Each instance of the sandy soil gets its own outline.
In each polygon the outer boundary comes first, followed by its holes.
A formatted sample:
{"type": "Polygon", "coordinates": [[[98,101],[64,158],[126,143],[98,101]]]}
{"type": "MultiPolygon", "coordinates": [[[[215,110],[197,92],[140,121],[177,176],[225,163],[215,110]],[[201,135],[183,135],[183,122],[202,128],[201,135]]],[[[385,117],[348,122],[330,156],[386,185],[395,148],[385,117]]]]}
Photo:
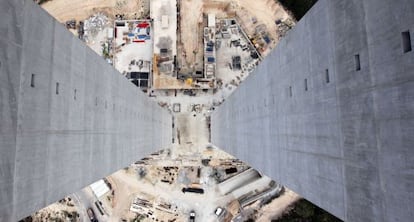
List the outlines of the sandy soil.
{"type": "MultiPolygon", "coordinates": [[[[65,202],[61,203],[57,202],[50,205],[45,208],[42,209],[32,215],[33,222],[40,222],[62,220],[67,219],[65,212],[71,213],[74,212],[78,212],[78,210],[74,204],[73,200],[69,201],[67,197],[65,197],[65,202]]],[[[73,221],[77,221],[76,222],[80,221],[80,218],[76,217],[78,218],[73,218],[73,221]]]]}
{"type": "Polygon", "coordinates": [[[256,221],[260,222],[264,222],[271,221],[272,219],[280,217],[288,208],[290,206],[301,198],[299,195],[290,190],[286,189],[283,195],[282,195],[278,198],[275,199],[270,203],[261,208],[260,211],[259,215],[256,221]]]}
{"type": "Polygon", "coordinates": [[[198,23],[202,22],[203,19],[202,14],[203,0],[181,0],[181,11],[180,26],[181,40],[184,51],[186,55],[186,60],[189,65],[195,62],[195,57],[193,51],[198,50],[198,42],[203,40],[198,38],[198,32],[203,30],[198,30],[198,23]]]}
{"type": "Polygon", "coordinates": [[[147,1],[143,0],[88,0],[73,0],[69,1],[65,0],[52,0],[40,5],[60,22],[63,22],[72,19],[76,19],[77,21],[86,19],[92,15],[98,12],[103,12],[113,19],[117,13],[127,14],[132,17],[136,13],[141,13],[142,10],[148,10],[147,1]]]}
{"type": "Polygon", "coordinates": [[[273,41],[268,49],[264,54],[266,55],[278,42],[278,32],[275,23],[276,20],[284,20],[291,17],[280,4],[276,4],[274,0],[189,0],[181,0],[180,3],[181,10],[180,29],[180,39],[181,44],[177,45],[182,49],[179,56],[183,56],[183,60],[188,64],[183,64],[184,67],[191,68],[191,66],[198,62],[200,63],[202,59],[196,57],[194,52],[200,52],[200,43],[202,40],[199,35],[202,30],[200,30],[199,25],[203,19],[203,14],[215,13],[217,18],[223,18],[236,17],[238,20],[241,26],[250,37],[254,35],[256,26],[261,24],[265,25],[270,36],[273,41]],[[254,25],[252,18],[256,18],[257,22],[254,25]]]}
{"type": "Polygon", "coordinates": [[[245,25],[248,26],[253,27],[254,25],[251,19],[254,15],[257,19],[258,23],[262,23],[265,24],[268,30],[272,34],[276,34],[277,30],[276,29],[275,20],[280,19],[286,19],[292,17],[284,9],[280,4],[276,4],[274,0],[238,0],[238,2],[243,11],[239,11],[238,16],[251,17],[247,19],[250,21],[248,23],[247,20],[245,25]]]}
{"type": "MultiPolygon", "coordinates": [[[[276,20],[284,20],[289,18],[292,19],[292,17],[281,5],[277,3],[273,0],[235,0],[231,1],[227,0],[214,0],[221,2],[231,2],[230,6],[226,8],[229,17],[236,17],[239,23],[248,36],[251,37],[254,35],[256,26],[261,24],[265,25],[270,36],[273,40],[268,49],[261,55],[266,55],[271,49],[275,47],[278,42],[278,32],[275,23],[276,20]],[[257,19],[257,23],[253,23],[253,18],[257,19]]],[[[211,12],[217,11],[217,9],[210,9],[206,7],[205,10],[207,12],[214,10],[211,12]]]]}
{"type": "Polygon", "coordinates": [[[138,182],[131,176],[124,176],[128,173],[123,170],[120,170],[108,177],[112,183],[113,187],[115,191],[115,196],[113,203],[114,207],[112,211],[112,221],[118,221],[122,218],[126,218],[131,219],[135,216],[129,209],[131,203],[133,199],[135,194],[139,192],[139,188],[130,185],[138,182]]]}

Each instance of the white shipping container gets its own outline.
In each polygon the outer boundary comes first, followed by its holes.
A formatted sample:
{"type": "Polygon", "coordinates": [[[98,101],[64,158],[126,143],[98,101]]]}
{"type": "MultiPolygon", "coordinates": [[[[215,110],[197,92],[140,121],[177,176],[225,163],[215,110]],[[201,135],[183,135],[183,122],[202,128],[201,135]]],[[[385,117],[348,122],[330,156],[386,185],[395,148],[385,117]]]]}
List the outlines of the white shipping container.
{"type": "Polygon", "coordinates": [[[108,39],[113,39],[114,35],[114,29],[113,28],[109,28],[108,27],[107,32],[108,39]]]}
{"type": "Polygon", "coordinates": [[[167,15],[163,15],[161,19],[161,27],[164,28],[168,28],[169,24],[168,17],[167,15]]]}

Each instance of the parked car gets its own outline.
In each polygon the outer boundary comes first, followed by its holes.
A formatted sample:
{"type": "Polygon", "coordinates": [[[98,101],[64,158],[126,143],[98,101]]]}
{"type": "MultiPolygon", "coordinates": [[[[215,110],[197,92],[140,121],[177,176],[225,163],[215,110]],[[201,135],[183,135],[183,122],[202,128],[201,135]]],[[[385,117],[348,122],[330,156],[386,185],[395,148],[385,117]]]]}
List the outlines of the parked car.
{"type": "Polygon", "coordinates": [[[91,222],[98,222],[98,221],[92,208],[88,208],[87,211],[88,216],[91,222]]]}
{"type": "Polygon", "coordinates": [[[196,215],[194,210],[193,209],[190,213],[189,221],[192,222],[196,221],[195,220],[195,217],[196,215]]]}
{"type": "Polygon", "coordinates": [[[216,207],[215,214],[218,218],[219,217],[223,215],[225,211],[225,209],[221,207],[218,207],[217,209],[216,207]]]}
{"type": "Polygon", "coordinates": [[[188,192],[196,193],[200,194],[204,194],[204,190],[200,188],[194,188],[190,187],[188,188],[182,188],[182,191],[183,193],[188,192]]]}

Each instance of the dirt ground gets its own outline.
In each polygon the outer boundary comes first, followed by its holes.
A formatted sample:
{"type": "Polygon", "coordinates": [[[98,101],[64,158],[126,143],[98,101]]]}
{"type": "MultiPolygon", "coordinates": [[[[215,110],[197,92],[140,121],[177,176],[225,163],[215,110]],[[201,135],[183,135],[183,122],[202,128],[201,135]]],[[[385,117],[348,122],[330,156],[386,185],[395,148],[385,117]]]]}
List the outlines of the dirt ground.
{"type": "Polygon", "coordinates": [[[75,19],[78,21],[87,19],[89,17],[98,12],[103,12],[111,18],[114,19],[116,14],[124,14],[128,18],[139,17],[144,14],[148,14],[149,10],[149,0],[104,0],[106,1],[98,0],[73,0],[69,1],[65,0],[52,0],[40,5],[60,22],[64,22],[68,20],[75,19]]]}
{"type": "Polygon", "coordinates": [[[139,192],[139,189],[135,187],[130,185],[136,183],[133,177],[129,176],[124,176],[132,173],[124,170],[120,170],[108,177],[112,184],[115,191],[115,197],[113,203],[114,207],[112,211],[112,215],[113,221],[118,221],[122,218],[126,218],[130,219],[134,218],[135,214],[129,211],[129,207],[133,199],[135,194],[139,192]],[[121,190],[123,192],[117,192],[121,190]]]}
{"type": "Polygon", "coordinates": [[[204,50],[199,48],[199,42],[203,40],[199,38],[199,33],[203,30],[198,30],[199,28],[198,24],[202,22],[203,20],[202,10],[203,6],[203,0],[180,0],[181,13],[180,16],[180,29],[181,41],[183,49],[183,53],[185,54],[185,61],[189,64],[195,64],[195,55],[194,51],[204,50]]]}
{"type": "Polygon", "coordinates": [[[288,189],[286,189],[283,195],[282,195],[278,198],[275,199],[270,203],[261,208],[259,212],[260,212],[258,217],[257,220],[259,222],[271,221],[273,219],[280,217],[288,208],[290,206],[301,198],[299,195],[288,189]]]}
{"type": "Polygon", "coordinates": [[[292,19],[292,16],[279,4],[272,0],[190,0],[180,0],[180,17],[180,38],[182,43],[183,51],[182,55],[178,56],[184,56],[188,64],[193,64],[197,62],[193,51],[199,51],[199,43],[203,40],[199,38],[198,24],[202,22],[203,14],[214,13],[217,18],[226,18],[235,17],[239,22],[246,33],[251,37],[255,32],[255,27],[260,24],[264,24],[273,40],[269,49],[274,48],[278,41],[278,32],[275,23],[276,20],[284,20],[288,18],[292,19]],[[253,18],[257,19],[257,23],[253,23],[253,18]]]}
{"type": "Polygon", "coordinates": [[[63,221],[68,218],[68,214],[72,214],[72,219],[70,220],[76,222],[81,221],[79,217],[74,215],[79,215],[78,210],[74,204],[73,200],[68,200],[70,199],[66,197],[61,201],[63,202],[57,202],[52,204],[47,207],[40,210],[32,215],[32,221],[35,222],[56,221],[63,221]]]}
{"type": "MultiPolygon", "coordinates": [[[[288,18],[292,18],[283,8],[272,0],[180,0],[181,6],[181,16],[180,29],[182,46],[186,55],[185,59],[190,65],[197,62],[195,51],[204,50],[199,48],[201,40],[198,28],[203,19],[203,13],[215,13],[217,18],[235,17],[248,35],[253,35],[256,24],[265,24],[272,38],[277,40],[277,32],[275,20],[288,18]],[[253,24],[252,17],[257,18],[257,23],[253,24]]],[[[139,184],[132,173],[122,170],[110,177],[115,191],[113,215],[113,221],[117,221],[124,217],[133,218],[134,214],[128,210],[135,195],[144,189],[155,196],[162,195],[179,204],[182,212],[187,212],[194,208],[198,209],[197,216],[211,222],[207,216],[214,216],[213,212],[217,205],[215,196],[199,197],[195,195],[182,194],[181,190],[170,187],[163,189],[158,189],[149,181],[141,181],[139,184]]],[[[133,16],[149,9],[149,0],[74,0],[70,1],[58,0],[52,0],[41,6],[59,21],[63,22],[72,19],[83,20],[98,12],[104,12],[109,18],[114,18],[116,14],[125,14],[133,16]]],[[[202,150],[203,157],[224,156],[218,152],[204,149],[208,143],[208,131],[205,119],[202,114],[190,112],[193,115],[177,114],[177,127],[180,131],[180,148],[172,154],[177,155],[202,150]]],[[[264,207],[261,212],[258,221],[268,221],[276,215],[282,214],[287,207],[300,197],[288,190],[284,195],[264,207]]],[[[190,104],[202,104],[211,96],[206,94],[206,98],[196,97],[190,99],[195,100],[200,100],[200,102],[186,99],[187,106],[181,100],[176,101],[182,105],[183,112],[189,112],[185,107],[190,107],[190,104]]],[[[177,97],[164,97],[172,104],[177,97]]],[[[276,45],[276,41],[271,44],[276,45]]],[[[168,81],[175,78],[171,77],[168,81]]]]}
{"type": "MultiPolygon", "coordinates": [[[[276,37],[277,28],[276,30],[275,20],[279,19],[283,20],[288,18],[292,18],[292,16],[288,14],[280,4],[278,4],[273,0],[237,0],[241,9],[237,11],[237,16],[241,19],[240,23],[246,23],[243,28],[248,29],[254,27],[254,25],[252,21],[252,17],[256,17],[258,23],[262,23],[265,24],[268,30],[272,37],[276,37]]],[[[249,35],[250,30],[245,30],[249,35]]]]}
{"type": "MultiPolygon", "coordinates": [[[[182,72],[188,73],[200,68],[196,65],[203,65],[203,57],[202,30],[203,14],[214,13],[217,18],[227,18],[231,17],[236,18],[248,36],[253,36],[255,32],[255,27],[260,24],[264,24],[270,36],[273,40],[265,51],[260,51],[264,57],[278,43],[278,35],[275,20],[281,19],[292,18],[287,11],[273,0],[179,0],[180,9],[179,32],[177,47],[178,56],[177,60],[181,63],[182,72]],[[257,19],[257,23],[253,24],[253,18],[257,19]]],[[[149,14],[149,0],[74,0],[70,1],[60,0],[50,0],[41,6],[60,22],[64,22],[73,19],[78,21],[86,19],[98,12],[102,12],[109,17],[110,20],[114,19],[116,14],[123,14],[128,19],[140,18],[144,15],[149,14]]],[[[174,77],[169,78],[167,77],[159,80],[155,77],[154,88],[168,88],[172,89],[181,88],[194,88],[179,81],[174,77]],[[156,87],[160,85],[169,87],[156,87]]],[[[210,88],[207,85],[200,88],[210,88]]]]}

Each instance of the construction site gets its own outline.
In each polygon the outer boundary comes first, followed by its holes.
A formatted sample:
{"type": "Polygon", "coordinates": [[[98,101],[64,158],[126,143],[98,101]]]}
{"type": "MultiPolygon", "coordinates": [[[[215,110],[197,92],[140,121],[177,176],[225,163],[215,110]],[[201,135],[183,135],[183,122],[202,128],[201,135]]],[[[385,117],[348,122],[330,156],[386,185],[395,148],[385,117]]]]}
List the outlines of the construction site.
{"type": "Polygon", "coordinates": [[[250,0],[2,0],[0,4],[3,18],[0,22],[2,28],[0,62],[0,172],[0,221],[39,222],[113,222],[251,222],[320,221],[329,222],[352,221],[410,221],[414,216],[409,206],[414,204],[413,150],[414,114],[414,63],[413,42],[414,1],[250,0]]]}
{"type": "MultiPolygon", "coordinates": [[[[64,24],[70,31],[89,46],[128,79],[173,114],[173,135],[171,147],[146,157],[62,200],[51,207],[42,210],[53,216],[48,218],[71,214],[71,221],[243,221],[251,219],[255,221],[268,221],[279,216],[300,197],[280,184],[210,144],[210,113],[219,105],[242,83],[261,61],[295,23],[290,14],[274,1],[221,0],[217,1],[164,0],[144,1],[111,0],[104,3],[97,1],[81,1],[69,3],[58,0],[45,2],[42,7],[64,24]],[[72,208],[67,208],[70,199],[72,208]],[[272,209],[276,212],[260,209],[272,209]]],[[[48,220],[44,212],[33,215],[34,222],[48,220]]]]}
{"type": "Polygon", "coordinates": [[[150,77],[152,64],[153,41],[152,37],[153,33],[151,26],[150,20],[116,20],[114,23],[114,28],[109,30],[114,30],[114,34],[110,39],[115,39],[111,43],[113,46],[114,52],[112,57],[114,66],[119,71],[136,85],[146,91],[151,85],[150,77]]]}
{"type": "Polygon", "coordinates": [[[73,221],[89,221],[88,209],[92,209],[94,218],[99,221],[190,221],[190,213],[194,212],[196,221],[244,221],[251,217],[258,221],[266,221],[274,213],[261,213],[260,209],[264,207],[270,208],[274,207],[284,209],[301,197],[238,160],[231,157],[213,147],[207,147],[199,153],[190,155],[177,155],[171,150],[164,150],[153,154],[71,195],[33,215],[34,221],[40,221],[53,220],[53,218],[68,218],[69,214],[73,221]]]}
{"type": "MultiPolygon", "coordinates": [[[[277,3],[273,1],[262,1],[256,2],[244,0],[230,1],[190,1],[186,0],[168,1],[157,0],[153,1],[108,1],[103,4],[98,1],[63,3],[57,0],[47,2],[41,5],[75,34],[135,84],[146,92],[150,93],[154,90],[170,90],[217,89],[224,85],[233,84],[240,77],[225,75],[220,71],[229,64],[223,64],[222,60],[216,58],[225,48],[240,47],[252,55],[252,59],[240,60],[240,66],[250,66],[267,54],[295,23],[291,16],[277,3]],[[144,29],[136,26],[138,21],[146,21],[148,27],[144,29]],[[143,67],[144,71],[136,70],[133,66],[143,67]],[[226,44],[225,40],[232,38],[232,44],[226,44]],[[222,79],[233,79],[232,83],[222,79]],[[122,21],[127,24],[121,27],[122,21]],[[123,30],[124,26],[130,30],[123,30]],[[230,23],[225,22],[230,19],[230,23]]],[[[237,64],[241,55],[234,52],[235,69],[239,69],[237,64]]]]}

